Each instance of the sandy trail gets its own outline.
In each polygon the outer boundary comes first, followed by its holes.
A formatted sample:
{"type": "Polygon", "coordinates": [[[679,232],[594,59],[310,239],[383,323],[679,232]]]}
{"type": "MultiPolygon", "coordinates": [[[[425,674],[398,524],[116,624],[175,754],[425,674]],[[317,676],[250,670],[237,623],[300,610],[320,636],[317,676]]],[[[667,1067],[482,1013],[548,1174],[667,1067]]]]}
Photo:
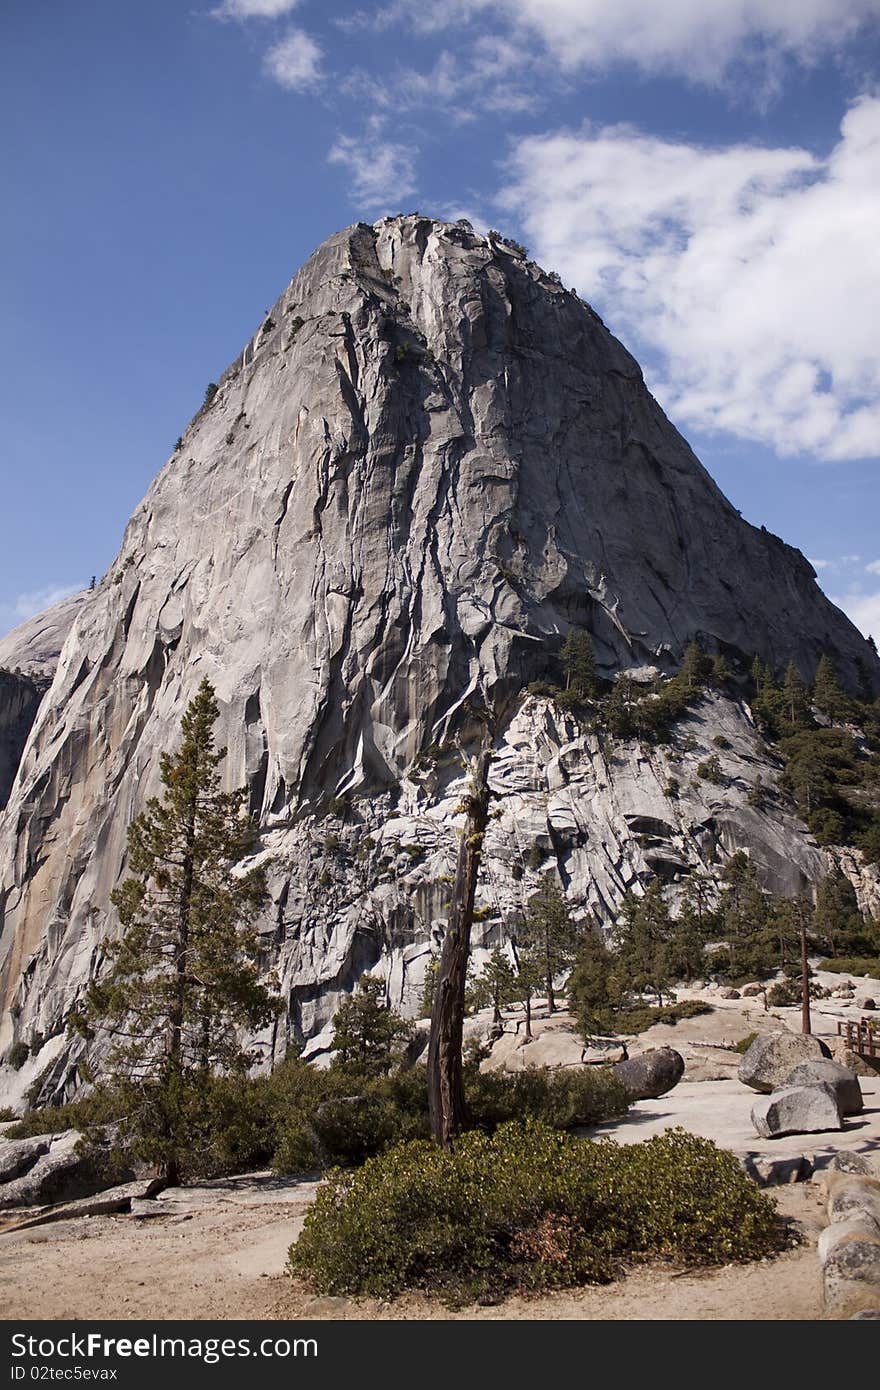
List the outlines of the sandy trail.
{"type": "MultiPolygon", "coordinates": [[[[815,1181],[770,1190],[781,1212],[798,1223],[804,1243],[772,1260],[712,1270],[684,1271],[663,1263],[636,1269],[615,1285],[525,1298],[454,1312],[418,1295],[392,1301],[318,1297],[283,1273],[288,1249],[299,1233],[317,1183],[255,1174],[162,1193],[160,1206],[167,1214],[147,1220],[126,1215],[81,1218],[25,1230],[0,1230],[0,1309],[5,1319],[379,1319],[805,1320],[822,1317],[820,1277],[815,1241],[824,1222],[821,1195],[815,1181]]],[[[718,1045],[767,1020],[762,1011],[735,1003],[677,1026],[651,1029],[642,1046],[677,1045],[688,1059],[685,1078],[668,1096],[637,1104],[624,1119],[592,1130],[631,1143],[679,1124],[735,1152],[780,1156],[805,1153],[820,1161],[842,1147],[880,1156],[880,1078],[862,1078],[865,1114],[848,1119],[845,1131],[779,1140],[758,1140],[748,1117],[756,1095],[734,1079],[739,1057],[718,1045]]],[[[832,1009],[819,1025],[831,1035],[834,1025],[832,1009]]]]}
{"type": "Polygon", "coordinates": [[[420,1319],[813,1319],[822,1315],[817,1261],[812,1245],[821,1222],[821,1196],[811,1183],[776,1190],[781,1212],[797,1220],[808,1242],[773,1260],[709,1271],[682,1271],[666,1264],[638,1269],[617,1285],[528,1298],[516,1297],[498,1305],[453,1312],[425,1298],[411,1296],[389,1303],[371,1299],[319,1298],[283,1274],[287,1251],[300,1229],[316,1184],[254,1175],[233,1187],[227,1182],[171,1191],[161,1199],[170,1214],[146,1220],[126,1216],[81,1218],[20,1231],[0,1232],[0,1302],[4,1318],[55,1319],[420,1319]]]}

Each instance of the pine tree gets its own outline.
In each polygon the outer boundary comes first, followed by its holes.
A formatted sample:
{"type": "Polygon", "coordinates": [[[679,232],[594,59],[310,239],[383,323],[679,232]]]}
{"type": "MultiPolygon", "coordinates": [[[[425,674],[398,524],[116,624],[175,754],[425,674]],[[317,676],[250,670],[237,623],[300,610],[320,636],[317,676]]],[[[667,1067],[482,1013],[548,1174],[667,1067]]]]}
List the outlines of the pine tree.
{"type": "Polygon", "coordinates": [[[817,708],[832,721],[838,723],[847,722],[853,715],[852,704],[839,684],[834,667],[827,655],[823,654],[820,658],[816,671],[813,692],[813,700],[817,708]]]}
{"type": "Polygon", "coordinates": [[[341,1003],[334,1017],[334,1063],[367,1074],[387,1074],[401,1044],[410,1038],[412,1030],[409,1024],[388,1006],[385,996],[385,985],[381,979],[364,973],[353,993],[341,1003]]]}
{"type": "Polygon", "coordinates": [[[481,972],[473,978],[469,989],[468,1004],[475,1010],[492,1007],[493,1011],[493,1022],[499,1024],[502,1020],[502,1009],[516,999],[515,972],[505,952],[501,948],[496,947],[481,972]]]}
{"type": "Polygon", "coordinates": [[[529,904],[520,940],[527,956],[536,966],[542,979],[551,1013],[555,1010],[554,981],[561,972],[570,966],[574,958],[580,935],[576,924],[572,922],[566,901],[550,873],[543,878],[539,891],[529,904]]]}
{"type": "Polygon", "coordinates": [[[663,1007],[663,997],[671,982],[672,968],[672,956],[671,945],[674,928],[663,893],[662,883],[656,879],[648,887],[641,898],[630,892],[624,900],[622,920],[616,927],[615,934],[620,974],[634,990],[656,993],[659,1007],[663,1007]]]}
{"type": "Polygon", "coordinates": [[[612,1013],[621,1003],[621,993],[615,967],[615,959],[597,930],[588,930],[583,934],[566,988],[569,1007],[577,1016],[579,1029],[585,1039],[598,1033],[609,1033],[613,1026],[612,1013]]]}
{"type": "Polygon", "coordinates": [[[597,694],[599,684],[591,637],[586,630],[571,628],[562,646],[561,654],[565,676],[565,689],[575,699],[582,700],[591,698],[597,694]]]}
{"type": "Polygon", "coordinates": [[[685,651],[681,667],[677,677],[679,683],[687,693],[694,694],[700,692],[703,688],[712,671],[712,660],[707,655],[699,642],[695,640],[689,643],[685,651]]]}
{"type": "Polygon", "coordinates": [[[217,768],[226,753],[214,747],[213,729],[219,714],[213,688],[206,678],[182,717],[180,751],[162,755],[159,765],[164,799],[152,798],[128,829],[128,878],[110,895],[122,925],[122,937],[108,948],[109,970],[91,983],[83,1005],[71,1021],[88,1037],[105,1030],[112,1038],[106,1064],[110,1077],[131,1093],[131,1130],[139,1152],[155,1161],[170,1183],[179,1181],[184,1163],[186,1112],[194,1097],[217,1072],[245,1071],[256,1058],[242,1045],[241,1032],[266,1026],[278,1010],[278,1001],[260,981],[255,961],[258,944],[253,922],[265,898],[264,875],[259,867],[240,874],[235,868],[254,845],[255,827],[247,812],[247,787],[223,793],[217,768]]]}
{"type": "Polygon", "coordinates": [[[799,670],[792,660],[787,668],[783,686],[783,692],[786,717],[792,725],[804,726],[811,722],[810,717],[807,689],[799,670]]]}

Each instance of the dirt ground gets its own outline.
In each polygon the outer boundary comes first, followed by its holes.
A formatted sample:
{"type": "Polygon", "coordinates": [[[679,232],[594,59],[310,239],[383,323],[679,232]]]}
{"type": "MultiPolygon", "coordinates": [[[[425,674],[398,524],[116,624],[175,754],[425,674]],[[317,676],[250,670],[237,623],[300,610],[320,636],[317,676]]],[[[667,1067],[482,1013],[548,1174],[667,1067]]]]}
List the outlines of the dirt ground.
{"type": "MultiPolygon", "coordinates": [[[[278,1319],[735,1320],[814,1320],[822,1317],[820,1276],[815,1243],[824,1222],[820,1189],[816,1181],[769,1189],[782,1214],[793,1222],[802,1242],[772,1260],[711,1270],[686,1270],[663,1264],[638,1267],[614,1285],[526,1298],[454,1311],[423,1297],[409,1296],[392,1302],[316,1296],[284,1274],[287,1250],[299,1234],[316,1182],[255,1174],[166,1192],[154,1203],[155,1216],[92,1216],[18,1230],[0,1228],[0,1316],[7,1319],[278,1319]]],[[[844,1132],[765,1141],[757,1138],[748,1116],[756,1096],[734,1077],[739,1057],[723,1046],[758,1024],[782,1026],[745,1001],[717,1006],[714,1013],[643,1034],[639,1047],[667,1044],[679,1047],[688,1062],[684,1080],[667,1096],[637,1104],[624,1119],[595,1129],[622,1142],[635,1142],[679,1124],[739,1154],[784,1156],[807,1153],[819,1165],[836,1149],[855,1148],[880,1160],[880,1078],[862,1079],[865,1113],[848,1120],[844,1132]]],[[[829,1008],[816,1029],[833,1034],[835,1009],[829,1008]]]]}
{"type": "Polygon", "coordinates": [[[411,1296],[389,1303],[368,1299],[316,1297],[283,1273],[287,1250],[299,1231],[315,1184],[286,1183],[255,1175],[237,1185],[217,1183],[167,1194],[161,1199],[170,1214],[150,1219],[96,1216],[0,1234],[0,1304],[5,1319],[267,1319],[271,1320],[518,1319],[672,1320],[687,1319],[811,1320],[821,1317],[821,1294],[814,1242],[822,1220],[819,1190],[809,1183],[775,1190],[781,1212],[797,1221],[807,1242],[772,1260],[709,1271],[690,1271],[660,1264],[638,1269],[615,1285],[529,1298],[515,1297],[497,1305],[452,1311],[429,1299],[411,1296]]]}

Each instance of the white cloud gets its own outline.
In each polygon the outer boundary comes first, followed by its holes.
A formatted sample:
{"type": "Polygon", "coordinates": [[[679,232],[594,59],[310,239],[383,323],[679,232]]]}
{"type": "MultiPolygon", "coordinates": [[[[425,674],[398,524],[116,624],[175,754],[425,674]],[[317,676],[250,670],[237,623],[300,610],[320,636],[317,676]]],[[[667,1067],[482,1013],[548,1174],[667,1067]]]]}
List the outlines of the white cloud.
{"type": "Polygon", "coordinates": [[[662,366],[654,385],[673,417],[694,429],[724,431],[768,444],[784,455],[806,453],[832,460],[876,455],[880,433],[880,237],[880,99],[857,100],[844,119],[840,142],[824,160],[801,148],[711,147],[665,141],[625,126],[528,137],[517,143],[500,204],[518,217],[539,260],[557,269],[598,305],[639,351],[654,352],[662,366]]]}
{"type": "Polygon", "coordinates": [[[715,84],[723,80],[731,66],[741,61],[762,69],[770,80],[786,55],[807,63],[822,53],[839,50],[852,39],[862,25],[880,16],[880,0],[663,0],[663,4],[637,0],[525,0],[436,0],[428,7],[423,0],[394,0],[379,12],[379,21],[388,24],[407,18],[422,34],[459,26],[481,16],[499,16],[545,44],[564,69],[601,69],[622,61],[648,72],[674,73],[693,81],[715,84]]]}
{"type": "Polygon", "coordinates": [[[856,592],[850,592],[843,595],[833,596],[831,601],[841,608],[866,637],[871,635],[880,643],[880,592],[866,595],[856,592]]]}
{"type": "Polygon", "coordinates": [[[880,560],[869,562],[866,566],[867,571],[874,574],[880,574],[880,560]]]}
{"type": "Polygon", "coordinates": [[[265,68],[273,79],[288,90],[303,91],[316,87],[323,79],[321,67],[322,51],[317,43],[303,30],[294,29],[289,31],[283,39],[269,50],[264,59],[265,68]]]}
{"type": "Polygon", "coordinates": [[[369,208],[395,203],[415,192],[415,160],[417,151],[412,147],[384,140],[382,133],[383,123],[381,118],[373,117],[368,124],[366,134],[359,136],[341,135],[329,152],[328,162],[343,165],[349,172],[354,200],[369,208]]]}
{"type": "Polygon", "coordinates": [[[301,0],[223,0],[223,3],[211,12],[214,17],[221,19],[234,19],[243,20],[251,18],[273,19],[286,15],[298,6],[301,0]]]}
{"type": "Polygon", "coordinates": [[[65,585],[49,584],[37,590],[20,593],[10,601],[0,601],[0,634],[73,595],[82,591],[84,586],[80,584],[65,585]]]}
{"type": "Polygon", "coordinates": [[[832,567],[832,562],[824,559],[810,559],[810,563],[815,570],[818,571],[832,567]]]}

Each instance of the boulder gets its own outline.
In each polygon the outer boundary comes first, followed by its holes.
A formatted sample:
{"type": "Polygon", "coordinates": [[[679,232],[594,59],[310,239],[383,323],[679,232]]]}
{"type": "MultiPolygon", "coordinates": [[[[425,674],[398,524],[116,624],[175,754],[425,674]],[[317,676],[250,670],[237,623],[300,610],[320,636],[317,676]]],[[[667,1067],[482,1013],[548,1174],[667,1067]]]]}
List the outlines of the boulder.
{"type": "Polygon", "coordinates": [[[864,1077],[876,1077],[880,1071],[880,1060],[874,1062],[861,1056],[849,1049],[843,1036],[831,1040],[830,1045],[833,1059],[856,1075],[864,1077]]]}
{"type": "Polygon", "coordinates": [[[875,1177],[876,1173],[871,1163],[864,1155],[857,1152],[843,1150],[834,1154],[827,1166],[826,1171],[827,1175],[842,1173],[864,1176],[875,1177]]]}
{"type": "Polygon", "coordinates": [[[73,1129],[56,1136],[49,1136],[50,1142],[46,1151],[39,1155],[33,1165],[20,1176],[0,1186],[0,1210],[58,1202],[89,1196],[108,1186],[102,1152],[81,1147],[81,1135],[73,1129]]]}
{"type": "Polygon", "coordinates": [[[840,1173],[829,1174],[825,1181],[828,1218],[833,1223],[856,1217],[863,1217],[875,1222],[880,1228],[880,1181],[872,1177],[858,1174],[840,1173]]]}
{"type": "Polygon", "coordinates": [[[803,1061],[830,1057],[830,1052],[826,1044],[813,1035],[780,1031],[759,1034],[745,1053],[739,1066],[738,1075],[740,1081],[758,1092],[769,1094],[782,1085],[794,1066],[803,1061]]]}
{"type": "Polygon", "coordinates": [[[811,1059],[795,1066],[784,1081],[784,1087],[805,1086],[823,1083],[831,1086],[836,1092],[841,1112],[844,1116],[861,1113],[864,1107],[862,1094],[858,1079],[854,1073],[836,1061],[824,1059],[811,1059]]]}
{"type": "Polygon", "coordinates": [[[839,1246],[852,1240],[865,1238],[880,1239],[880,1226],[869,1215],[861,1214],[836,1221],[824,1228],[819,1235],[817,1245],[820,1263],[823,1267],[839,1246]]]}
{"type": "Polygon", "coordinates": [[[743,987],[741,991],[742,997],[755,997],[759,996],[765,992],[765,986],[758,983],[753,983],[743,987]]]}
{"type": "Polygon", "coordinates": [[[852,1233],[829,1243],[822,1265],[825,1307],[826,1313],[836,1317],[851,1317],[858,1312],[880,1309],[880,1238],[865,1234],[852,1233]]]}
{"type": "Polygon", "coordinates": [[[14,1140],[0,1139],[0,1184],[4,1184],[20,1177],[33,1168],[39,1158],[48,1152],[52,1139],[52,1135],[43,1135],[14,1140]]]}
{"type": "Polygon", "coordinates": [[[719,992],[719,998],[727,1000],[737,1000],[741,998],[741,992],[731,987],[724,987],[719,992]]]}
{"type": "Polygon", "coordinates": [[[864,1011],[872,1011],[876,1010],[876,1002],[874,998],[870,996],[868,996],[861,1001],[860,1008],[864,1011]]]}
{"type": "Polygon", "coordinates": [[[843,1123],[836,1093],[831,1086],[821,1083],[815,1085],[786,1087],[756,1101],[751,1112],[752,1123],[760,1137],[771,1138],[789,1134],[814,1133],[842,1129],[843,1123]]]}
{"type": "Polygon", "coordinates": [[[631,1102],[660,1097],[672,1089],[682,1077],[685,1066],[683,1057],[671,1047],[653,1049],[615,1065],[613,1069],[614,1073],[623,1083],[631,1102]]]}

